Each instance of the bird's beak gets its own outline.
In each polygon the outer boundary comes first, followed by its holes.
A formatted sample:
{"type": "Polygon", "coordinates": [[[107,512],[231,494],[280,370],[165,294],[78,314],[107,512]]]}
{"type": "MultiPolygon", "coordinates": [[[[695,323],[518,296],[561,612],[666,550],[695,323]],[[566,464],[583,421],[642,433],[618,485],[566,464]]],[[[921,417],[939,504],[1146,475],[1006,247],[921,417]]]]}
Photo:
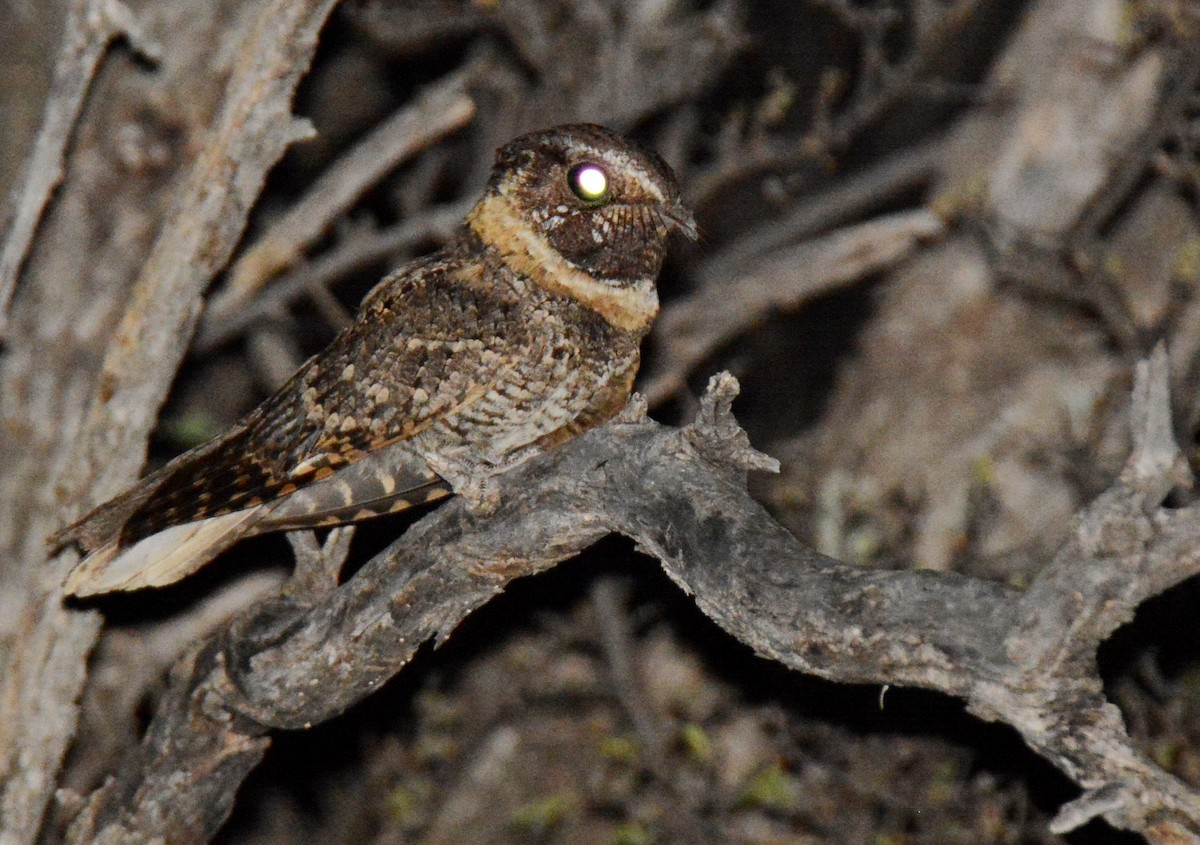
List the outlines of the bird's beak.
{"type": "Polygon", "coordinates": [[[673,206],[660,212],[661,218],[668,224],[668,228],[677,230],[693,241],[698,241],[700,234],[693,213],[681,203],[677,201],[673,206]]]}

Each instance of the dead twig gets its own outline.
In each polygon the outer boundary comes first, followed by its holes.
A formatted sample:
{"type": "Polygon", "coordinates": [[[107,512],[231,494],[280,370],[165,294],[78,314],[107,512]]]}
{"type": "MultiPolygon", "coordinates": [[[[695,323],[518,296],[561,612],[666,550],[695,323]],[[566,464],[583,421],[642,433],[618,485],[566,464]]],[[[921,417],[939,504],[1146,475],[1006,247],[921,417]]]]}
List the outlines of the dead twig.
{"type": "Polygon", "coordinates": [[[372,186],[402,162],[444,136],[466,125],[475,113],[475,103],[463,90],[467,74],[457,73],[450,78],[430,87],[412,103],[378,126],[325,171],[300,200],[296,203],[244,252],[230,270],[228,284],[208,305],[210,323],[220,325],[242,310],[268,280],[290,265],[372,186]]]}
{"type": "Polygon", "coordinates": [[[600,633],[600,641],[613,687],[633,726],[637,736],[645,748],[648,765],[657,777],[669,781],[666,765],[666,739],[661,725],[647,696],[632,653],[633,639],[628,623],[627,590],[615,576],[605,576],[596,580],[589,594],[591,606],[597,620],[600,633]]]}
{"type": "Polygon", "coordinates": [[[630,628],[627,589],[618,577],[609,575],[598,578],[589,592],[590,604],[598,623],[601,646],[610,679],[618,700],[632,724],[643,751],[639,758],[649,772],[671,795],[677,813],[664,821],[670,840],[692,842],[701,845],[711,841],[711,825],[705,823],[694,796],[681,787],[677,769],[673,767],[670,752],[675,725],[669,716],[660,717],[647,693],[645,681],[641,675],[635,653],[635,638],[630,628]]]}
{"type": "Polygon", "coordinates": [[[653,360],[653,368],[640,388],[651,405],[664,401],[683,387],[692,369],[723,344],[756,325],[776,310],[795,309],[810,299],[859,280],[903,260],[917,245],[941,234],[944,223],[930,211],[921,209],[883,217],[833,232],[809,242],[770,254],[741,272],[735,278],[707,284],[695,294],[669,304],[653,331],[659,353],[653,360]]]}
{"type": "Polygon", "coordinates": [[[335,527],[330,530],[323,543],[318,542],[314,531],[294,531],[287,534],[296,558],[296,566],[294,582],[305,596],[319,596],[336,587],[340,573],[349,553],[355,529],[353,525],[335,527]]]}
{"type": "Polygon", "coordinates": [[[887,64],[883,42],[890,22],[888,13],[875,10],[858,10],[839,0],[827,3],[831,9],[845,11],[848,23],[861,22],[855,27],[862,35],[865,67],[848,107],[834,117],[822,120],[819,108],[812,139],[826,155],[840,153],[867,129],[918,91],[919,82],[948,47],[954,44],[955,36],[962,27],[970,23],[982,0],[955,0],[926,22],[910,52],[897,66],[887,64]]]}
{"type": "Polygon", "coordinates": [[[945,148],[944,140],[938,139],[909,148],[839,180],[827,190],[806,197],[787,213],[746,234],[705,260],[698,273],[699,285],[724,284],[747,266],[786,246],[851,220],[902,194],[930,181],[936,176],[945,148]]]}
{"type": "Polygon", "coordinates": [[[151,60],[157,57],[161,48],[145,36],[135,16],[121,0],[73,0],[67,13],[64,37],[55,66],[52,89],[48,97],[44,121],[8,201],[12,216],[0,253],[0,339],[5,335],[9,305],[22,266],[30,248],[39,220],[55,188],[63,178],[63,161],[73,130],[97,69],[111,42],[121,36],[126,37],[137,52],[151,60]]]}
{"type": "MultiPolygon", "coordinates": [[[[797,140],[767,136],[761,126],[752,126],[749,139],[740,138],[746,119],[728,121],[717,141],[716,162],[691,177],[690,199],[701,209],[733,183],[757,173],[786,170],[803,164],[830,163],[891,111],[922,94],[921,81],[939,57],[953,45],[956,33],[970,21],[981,0],[961,0],[941,8],[924,23],[912,48],[898,65],[888,65],[881,43],[894,19],[890,11],[856,9],[840,1],[825,4],[860,36],[864,56],[856,90],[847,97],[848,104],[839,110],[833,100],[841,93],[841,71],[829,71],[829,82],[820,87],[811,129],[797,140]]],[[[917,164],[907,158],[934,152],[926,145],[896,158],[896,165],[917,164]]],[[[935,169],[936,160],[917,165],[927,179],[935,169]]],[[[891,163],[886,161],[878,168],[882,176],[891,163]]],[[[861,191],[867,174],[855,186],[861,191]]],[[[775,228],[785,230],[783,222],[775,228]]]]}
{"type": "Polygon", "coordinates": [[[281,275],[268,287],[243,307],[218,321],[211,310],[203,316],[193,351],[201,354],[212,350],[244,332],[255,323],[279,316],[289,304],[358,270],[410,249],[423,241],[434,239],[445,239],[461,221],[472,204],[468,201],[461,201],[441,207],[435,207],[386,229],[352,233],[330,250],[281,275]]]}
{"type": "Polygon", "coordinates": [[[1120,205],[1127,200],[1136,183],[1152,165],[1165,140],[1194,103],[1196,87],[1200,80],[1200,43],[1194,30],[1191,38],[1181,38],[1176,51],[1168,55],[1169,69],[1164,75],[1166,80],[1165,89],[1158,97],[1155,114],[1147,120],[1138,137],[1121,150],[1110,168],[1102,190],[1097,191],[1074,221],[1066,240],[1067,252],[1076,256],[1076,263],[1087,263],[1083,255],[1100,235],[1120,205]]]}

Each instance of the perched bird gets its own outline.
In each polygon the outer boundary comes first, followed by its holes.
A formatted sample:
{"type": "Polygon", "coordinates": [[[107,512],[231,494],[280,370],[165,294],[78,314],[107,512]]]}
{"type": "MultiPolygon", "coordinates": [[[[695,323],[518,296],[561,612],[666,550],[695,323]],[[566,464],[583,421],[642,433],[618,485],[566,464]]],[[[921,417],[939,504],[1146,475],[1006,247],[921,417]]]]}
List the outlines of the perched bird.
{"type": "Polygon", "coordinates": [[[542,449],[552,447],[613,416],[627,401],[639,363],[639,345],[658,312],[656,282],[670,231],[697,237],[692,214],[681,204],[675,177],[665,162],[605,127],[571,124],[522,136],[500,148],[485,192],[445,248],[391,272],[364,298],[356,320],[277,391],[223,435],[176,458],[50,539],[55,548],[75,543],[87,553],[65,580],[66,593],[82,596],[172,583],[196,570],[242,538],[266,532],[346,523],[402,509],[455,492],[478,495],[489,476],[542,449]]]}

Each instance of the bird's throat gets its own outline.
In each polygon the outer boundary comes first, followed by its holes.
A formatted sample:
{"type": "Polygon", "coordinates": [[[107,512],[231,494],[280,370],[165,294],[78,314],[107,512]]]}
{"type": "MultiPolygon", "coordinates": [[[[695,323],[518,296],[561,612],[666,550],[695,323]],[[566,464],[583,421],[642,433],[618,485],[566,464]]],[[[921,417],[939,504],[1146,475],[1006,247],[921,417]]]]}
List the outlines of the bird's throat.
{"type": "Polygon", "coordinates": [[[595,311],[614,327],[644,335],[659,311],[658,297],[653,279],[623,280],[619,283],[597,279],[567,261],[515,206],[513,200],[502,191],[488,194],[472,209],[467,219],[468,224],[485,245],[495,248],[507,266],[552,293],[573,298],[595,311]]]}

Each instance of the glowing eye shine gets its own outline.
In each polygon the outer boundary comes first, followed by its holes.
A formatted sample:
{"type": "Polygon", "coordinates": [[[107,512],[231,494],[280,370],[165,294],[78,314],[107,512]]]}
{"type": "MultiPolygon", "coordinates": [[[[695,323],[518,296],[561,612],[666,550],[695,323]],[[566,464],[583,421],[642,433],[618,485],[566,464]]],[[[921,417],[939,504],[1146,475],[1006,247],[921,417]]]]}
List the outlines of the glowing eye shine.
{"type": "Polygon", "coordinates": [[[572,190],[580,199],[586,202],[597,202],[603,200],[607,195],[609,187],[608,177],[604,170],[595,164],[584,164],[573,167],[569,174],[569,183],[572,190]]]}

